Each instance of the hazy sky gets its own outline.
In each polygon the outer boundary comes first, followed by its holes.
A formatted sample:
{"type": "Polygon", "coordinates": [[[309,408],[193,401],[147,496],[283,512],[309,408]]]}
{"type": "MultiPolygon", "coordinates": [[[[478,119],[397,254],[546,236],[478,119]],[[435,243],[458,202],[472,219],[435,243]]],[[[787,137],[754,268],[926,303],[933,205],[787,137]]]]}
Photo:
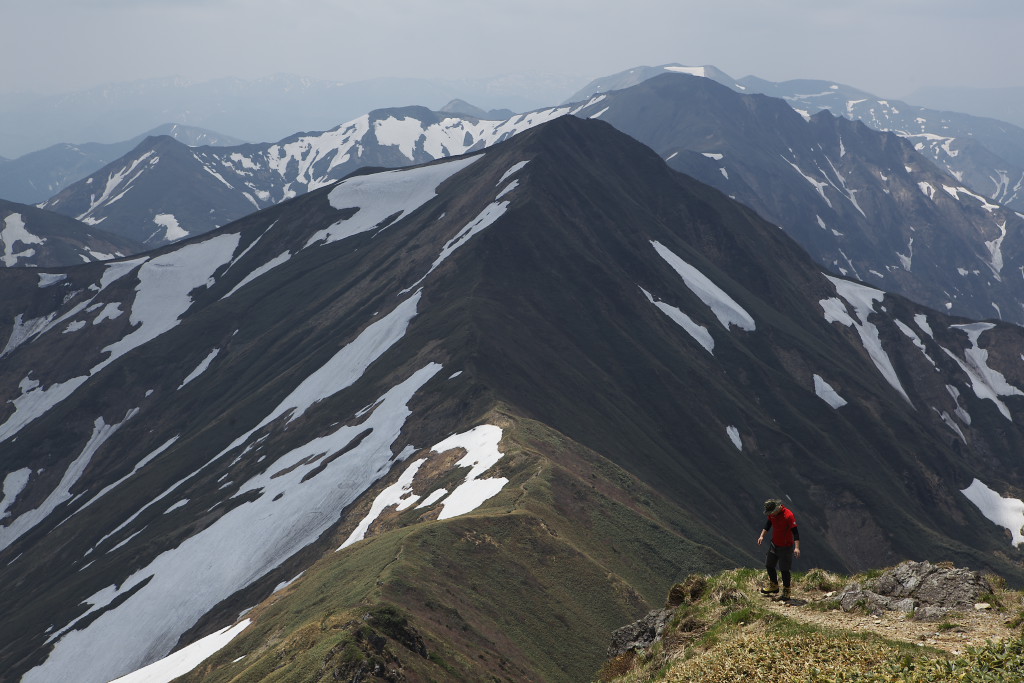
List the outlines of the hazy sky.
{"type": "Polygon", "coordinates": [[[0,42],[0,92],[27,91],[46,93],[80,90],[104,83],[175,75],[198,81],[227,76],[250,78],[281,72],[346,82],[384,76],[455,78],[541,71],[590,79],[638,66],[677,62],[689,65],[714,64],[736,78],[750,73],[774,81],[805,77],[836,80],[887,97],[900,97],[924,85],[1024,86],[1024,3],[1019,0],[655,0],[361,0],[0,0],[3,38],[0,42]]]}

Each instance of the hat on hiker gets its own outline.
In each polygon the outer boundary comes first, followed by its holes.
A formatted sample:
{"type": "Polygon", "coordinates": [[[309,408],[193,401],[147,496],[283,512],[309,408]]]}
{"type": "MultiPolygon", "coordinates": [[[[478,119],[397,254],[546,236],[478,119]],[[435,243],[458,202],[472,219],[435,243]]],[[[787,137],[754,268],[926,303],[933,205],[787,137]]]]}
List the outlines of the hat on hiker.
{"type": "Polygon", "coordinates": [[[769,515],[773,515],[781,509],[783,504],[781,500],[777,499],[769,499],[764,502],[764,510],[765,514],[769,515]]]}

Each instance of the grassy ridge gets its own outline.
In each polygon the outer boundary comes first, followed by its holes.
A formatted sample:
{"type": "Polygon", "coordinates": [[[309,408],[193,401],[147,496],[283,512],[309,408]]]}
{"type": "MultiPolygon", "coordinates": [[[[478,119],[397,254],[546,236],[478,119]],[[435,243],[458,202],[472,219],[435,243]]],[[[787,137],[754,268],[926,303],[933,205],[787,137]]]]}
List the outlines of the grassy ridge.
{"type": "MultiPolygon", "coordinates": [[[[472,513],[440,522],[429,510],[411,509],[382,518],[372,537],[324,557],[294,583],[252,611],[254,624],[183,681],[321,681],[358,675],[392,681],[400,674],[407,680],[524,680],[577,681],[593,678],[605,657],[611,630],[642,615],[663,596],[673,581],[695,571],[710,571],[744,562],[741,554],[726,547],[721,553],[709,547],[710,532],[636,479],[586,449],[533,422],[498,414],[491,417],[507,425],[501,449],[506,455],[489,475],[509,478],[502,492],[472,513]]],[[[437,481],[423,483],[422,491],[430,491],[437,481]]],[[[342,541],[349,531],[342,528],[337,535],[342,541]]]]}
{"type": "MultiPolygon", "coordinates": [[[[966,649],[957,654],[863,631],[854,631],[801,619],[799,609],[826,609],[836,606],[825,599],[784,614],[772,609],[757,591],[763,572],[751,570],[732,570],[713,576],[692,576],[669,593],[684,600],[660,640],[646,651],[624,653],[606,662],[599,676],[603,682],[636,683],[652,681],[679,681],[768,683],[780,680],[839,683],[927,683],[937,681],[997,681],[1007,683],[1024,680],[1024,632],[1018,632],[1004,640],[966,649]]],[[[850,578],[813,570],[805,574],[794,574],[796,584],[808,590],[831,590],[867,575],[850,578]]],[[[991,597],[998,605],[1021,604],[1021,593],[1000,588],[1000,596],[991,597]]],[[[1010,627],[1020,629],[1023,613],[995,615],[1010,627]]],[[[956,624],[938,624],[939,630],[956,624]]]]}

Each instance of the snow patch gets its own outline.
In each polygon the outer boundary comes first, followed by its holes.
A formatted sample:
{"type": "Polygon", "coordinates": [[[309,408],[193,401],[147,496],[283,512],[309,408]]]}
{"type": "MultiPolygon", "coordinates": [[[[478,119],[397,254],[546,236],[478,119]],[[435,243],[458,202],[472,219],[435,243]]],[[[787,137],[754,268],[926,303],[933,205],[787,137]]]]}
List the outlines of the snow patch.
{"type": "Polygon", "coordinates": [[[136,414],[136,409],[127,414],[122,422],[108,426],[101,417],[95,420],[93,432],[80,454],[71,462],[57,486],[37,508],[19,515],[8,525],[0,528],[0,550],[7,547],[47,517],[61,504],[72,498],[71,489],[85,471],[95,453],[106,443],[123,424],[136,414]]]}
{"type": "Polygon", "coordinates": [[[1002,243],[1007,234],[1006,220],[999,225],[1000,232],[1000,236],[992,241],[986,241],[985,245],[989,252],[991,257],[989,265],[995,275],[996,279],[1001,280],[1000,274],[1003,264],[1002,243]]]}
{"type": "Polygon", "coordinates": [[[252,434],[281,416],[290,413],[288,423],[303,415],[312,405],[341,391],[357,381],[369,366],[403,337],[410,322],[416,314],[422,292],[418,292],[401,303],[387,315],[366,327],[358,336],[340,350],[320,368],[307,377],[272,411],[254,428],[234,441],[225,452],[245,442],[252,434]]]}
{"type": "Polygon", "coordinates": [[[455,488],[444,500],[438,520],[447,519],[473,511],[486,501],[498,493],[508,483],[508,479],[501,477],[482,479],[481,476],[505,456],[497,449],[503,434],[501,428],[493,425],[481,425],[467,432],[449,437],[430,448],[434,452],[441,453],[456,448],[461,448],[467,451],[466,455],[454,464],[455,468],[470,467],[469,471],[464,482],[455,488]]]}
{"type": "Polygon", "coordinates": [[[246,619],[238,624],[222,629],[203,638],[156,662],[125,676],[116,679],[110,683],[167,683],[191,671],[208,658],[224,647],[250,624],[252,620],[246,619]]]}
{"type": "Polygon", "coordinates": [[[80,512],[96,502],[96,501],[134,475],[164,452],[177,441],[179,437],[175,436],[150,453],[137,463],[130,472],[113,483],[107,486],[86,502],[77,512],[80,512]]]}
{"type": "Polygon", "coordinates": [[[908,245],[908,253],[905,255],[901,253],[897,252],[897,255],[905,271],[910,272],[911,270],[913,254],[913,242],[914,238],[910,237],[908,245]]]}
{"type": "Polygon", "coordinates": [[[659,254],[677,273],[681,277],[688,288],[709,307],[727,331],[731,325],[747,331],[755,331],[755,321],[746,310],[696,268],[656,241],[650,242],[659,254]]]}
{"type": "Polygon", "coordinates": [[[210,353],[181,383],[178,388],[179,390],[198,377],[206,371],[209,366],[219,353],[220,349],[215,347],[210,353]]]}
{"type": "Polygon", "coordinates": [[[161,213],[154,216],[153,221],[159,226],[165,229],[165,241],[171,242],[179,240],[188,236],[189,232],[181,227],[176,217],[172,214],[161,213]]]}
{"type": "Polygon", "coordinates": [[[20,396],[7,402],[14,405],[14,412],[0,427],[0,442],[5,441],[19,432],[23,427],[42,415],[69,396],[89,378],[85,376],[73,378],[60,383],[55,383],[46,388],[42,387],[38,381],[31,380],[31,371],[19,385],[22,392],[20,396]]]}
{"type": "Polygon", "coordinates": [[[357,212],[349,218],[340,221],[314,234],[306,243],[305,248],[317,243],[329,244],[373,229],[389,216],[396,216],[396,221],[411,213],[436,196],[436,188],[447,179],[479,160],[482,155],[477,155],[442,163],[352,177],[340,183],[329,193],[329,203],[336,209],[358,208],[357,212]]]}
{"type": "Polygon", "coordinates": [[[64,273],[45,273],[41,272],[38,273],[40,281],[39,284],[39,288],[45,288],[65,280],[68,276],[64,273]]]}
{"type": "Polygon", "coordinates": [[[415,495],[412,490],[413,481],[420,468],[427,460],[423,459],[410,464],[401,475],[396,483],[385,488],[374,500],[368,513],[359,523],[347,539],[337,550],[343,549],[365,538],[370,525],[377,519],[384,510],[391,506],[395,506],[398,511],[406,509],[419,500],[419,496],[415,495]]]}
{"type": "Polygon", "coordinates": [[[23,468],[9,473],[5,476],[2,491],[2,497],[0,497],[0,520],[6,518],[9,514],[8,510],[13,504],[22,490],[23,491],[29,480],[32,472],[31,468],[23,468]]]}
{"type": "Polygon", "coordinates": [[[732,425],[729,425],[726,430],[728,436],[730,440],[736,448],[738,450],[742,451],[742,442],[738,428],[732,425]]]}
{"type": "Polygon", "coordinates": [[[969,487],[961,491],[979,510],[990,521],[1009,530],[1011,535],[1011,545],[1018,546],[1024,543],[1024,501],[1002,496],[979,480],[975,478],[969,487]]]}
{"type": "Polygon", "coordinates": [[[830,208],[833,208],[830,200],[825,193],[825,188],[829,183],[826,181],[820,181],[802,171],[794,162],[790,161],[784,157],[782,157],[796,172],[815,188],[818,193],[830,208]]]}
{"type": "Polygon", "coordinates": [[[928,322],[926,314],[915,314],[914,318],[914,322],[917,324],[919,328],[931,337],[935,337],[928,322]]]}
{"type": "Polygon", "coordinates": [[[223,298],[228,298],[249,283],[255,280],[276,267],[288,261],[292,255],[290,251],[285,251],[273,259],[248,273],[233,289],[226,294],[223,298]]]}
{"type": "Polygon", "coordinates": [[[867,319],[874,309],[874,304],[884,299],[884,292],[864,285],[830,276],[826,276],[834,285],[838,294],[853,308],[859,321],[853,319],[837,299],[826,299],[819,302],[825,312],[825,317],[828,322],[837,322],[843,325],[853,327],[857,332],[865,349],[875,366],[890,385],[913,407],[912,403],[902,386],[890,359],[883,348],[876,326],[867,319]]]}
{"type": "Polygon", "coordinates": [[[835,409],[847,405],[847,401],[840,396],[833,387],[820,376],[816,374],[813,375],[814,387],[816,395],[835,409]]]}
{"type": "Polygon", "coordinates": [[[122,305],[118,302],[115,302],[104,305],[102,309],[93,320],[93,325],[97,325],[104,321],[109,319],[112,320],[124,314],[120,307],[122,305]]]}
{"type": "Polygon", "coordinates": [[[417,141],[423,136],[424,132],[420,121],[411,117],[404,117],[400,119],[390,115],[387,119],[378,120],[374,122],[374,133],[379,143],[385,146],[397,146],[402,154],[411,161],[415,161],[414,153],[417,141]]]}
{"type": "Polygon", "coordinates": [[[700,77],[706,77],[706,68],[702,66],[700,67],[678,66],[665,66],[664,69],[671,72],[682,73],[700,77]]]}
{"type": "Polygon", "coordinates": [[[523,168],[529,163],[529,160],[525,160],[515,164],[502,175],[497,184],[500,187],[504,182],[523,168]]]}
{"type": "Polygon", "coordinates": [[[435,269],[456,250],[475,236],[494,223],[498,218],[504,214],[510,203],[509,201],[499,202],[495,201],[490,204],[451,239],[446,243],[428,271],[427,275],[435,269]]]}
{"type": "Polygon", "coordinates": [[[12,267],[18,264],[19,259],[27,259],[35,255],[35,249],[27,248],[17,251],[15,247],[16,242],[25,245],[34,244],[41,245],[45,243],[43,239],[29,232],[26,228],[22,215],[18,213],[11,213],[4,220],[3,228],[0,232],[0,241],[3,245],[2,259],[5,266],[12,267]]]}
{"type": "Polygon", "coordinates": [[[1006,419],[1012,421],[1010,410],[999,397],[1024,396],[1024,392],[1008,383],[1003,374],[988,366],[988,350],[978,347],[978,339],[983,332],[994,327],[992,323],[971,323],[950,326],[965,331],[968,335],[971,346],[964,351],[965,358],[961,360],[957,355],[947,349],[943,349],[961,368],[969,377],[973,390],[979,399],[991,399],[1006,419]]]}
{"type": "Polygon", "coordinates": [[[515,180],[510,183],[504,188],[496,195],[495,200],[496,201],[500,199],[507,194],[511,192],[518,187],[518,180],[515,180]]]}
{"type": "Polygon", "coordinates": [[[91,371],[92,375],[127,353],[175,327],[193,302],[190,293],[198,287],[211,285],[214,272],[229,261],[239,242],[240,234],[221,234],[211,239],[187,245],[168,253],[151,258],[139,268],[135,299],[131,307],[130,320],[134,330],[120,340],[102,349],[111,355],[91,371]]]}
{"type": "Polygon", "coordinates": [[[653,296],[641,287],[641,290],[647,299],[682,328],[707,351],[713,355],[714,339],[705,327],[700,325],[679,309],[666,303],[655,300],[653,296]]]}

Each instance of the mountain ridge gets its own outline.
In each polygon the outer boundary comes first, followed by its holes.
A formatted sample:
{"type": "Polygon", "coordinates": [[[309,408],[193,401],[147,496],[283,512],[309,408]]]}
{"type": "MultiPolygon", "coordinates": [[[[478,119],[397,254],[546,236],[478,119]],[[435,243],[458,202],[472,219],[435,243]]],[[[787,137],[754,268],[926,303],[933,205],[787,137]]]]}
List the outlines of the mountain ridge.
{"type": "Polygon", "coordinates": [[[85,262],[107,260],[141,251],[142,245],[122,236],[91,227],[68,217],[31,206],[0,199],[0,264],[4,267],[58,267],[85,262]]]}
{"type": "Polygon", "coordinates": [[[1020,580],[1016,548],[965,492],[975,481],[1011,496],[1021,490],[1024,474],[1010,455],[1024,440],[1015,420],[1022,405],[1024,332],[1015,326],[954,319],[878,290],[824,274],[789,237],[719,191],[667,167],[658,154],[601,121],[561,117],[478,153],[399,170],[357,174],[219,228],[131,259],[66,269],[42,286],[32,271],[1,270],[0,335],[8,338],[0,366],[5,487],[0,579],[16,589],[0,595],[2,668],[27,681],[52,679],[72,670],[82,680],[102,680],[134,670],[198,636],[237,624],[238,614],[289,586],[256,614],[239,643],[254,654],[224,670],[257,678],[281,661],[255,653],[281,635],[311,644],[290,671],[342,667],[345,625],[382,605],[411,604],[412,623],[448,667],[417,654],[426,671],[574,681],[599,667],[604,630],[663,594],[672,570],[691,572],[758,562],[750,541],[762,499],[775,491],[793,498],[822,566],[867,567],[904,553],[955,555],[1020,580]],[[548,634],[580,614],[597,627],[566,647],[548,634]],[[581,596],[576,575],[545,559],[548,549],[600,582],[581,596]],[[307,611],[323,580],[338,588],[321,610],[307,611]],[[490,439],[486,457],[470,442],[487,426],[490,439]],[[326,570],[292,581],[319,559],[326,570]],[[258,621],[274,603],[275,620],[258,621]]]}

